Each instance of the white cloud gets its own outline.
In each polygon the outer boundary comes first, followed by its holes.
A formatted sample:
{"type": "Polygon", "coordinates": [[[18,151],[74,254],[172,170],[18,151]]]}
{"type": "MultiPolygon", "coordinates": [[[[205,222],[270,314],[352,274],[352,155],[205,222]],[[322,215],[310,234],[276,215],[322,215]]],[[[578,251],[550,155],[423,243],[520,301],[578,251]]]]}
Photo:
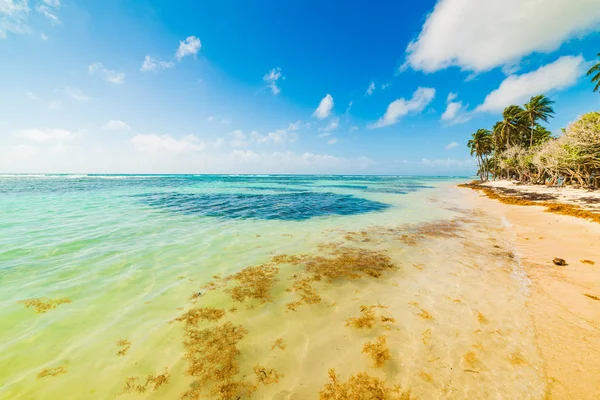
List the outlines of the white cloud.
{"type": "Polygon", "coordinates": [[[65,90],[66,95],[70,97],[75,100],[84,102],[87,101],[91,100],[91,97],[87,95],[79,89],[77,88],[70,87],[66,87],[65,90]]]}
{"type": "Polygon", "coordinates": [[[117,72],[114,70],[107,69],[102,63],[97,62],[92,64],[88,67],[88,71],[90,75],[94,75],[99,74],[106,81],[111,83],[120,84],[124,82],[125,78],[125,74],[121,72],[117,72]]]}
{"type": "Polygon", "coordinates": [[[319,105],[315,111],[314,110],[313,116],[317,117],[319,119],[324,119],[326,118],[330,115],[334,105],[334,101],[332,95],[328,94],[320,101],[319,105]]]}
{"type": "Polygon", "coordinates": [[[39,5],[36,7],[36,11],[42,14],[52,21],[52,23],[56,24],[61,23],[59,19],[51,8],[46,5],[39,5]]]}
{"type": "Polygon", "coordinates": [[[252,133],[252,137],[255,142],[261,144],[272,143],[280,145],[282,144],[294,142],[299,138],[296,132],[299,129],[301,122],[299,121],[295,123],[290,123],[287,128],[281,129],[276,130],[265,135],[260,135],[259,133],[255,132],[252,133]]]}
{"type": "Polygon", "coordinates": [[[353,126],[349,128],[349,132],[352,132],[357,130],[360,128],[357,126],[353,126]]]}
{"type": "Polygon", "coordinates": [[[432,101],[435,96],[435,89],[419,87],[413,94],[412,98],[408,100],[401,98],[396,100],[388,105],[385,115],[375,123],[368,126],[372,129],[383,127],[397,123],[400,118],[410,113],[419,113],[432,101]]]}
{"type": "Polygon", "coordinates": [[[247,145],[248,144],[247,140],[247,136],[240,130],[236,130],[228,134],[231,138],[230,142],[231,146],[238,147],[243,147],[247,145]]]}
{"type": "Polygon", "coordinates": [[[331,132],[336,130],[339,126],[340,119],[338,118],[332,118],[328,125],[324,127],[319,129],[320,132],[331,132]]]}
{"type": "Polygon", "coordinates": [[[337,143],[338,141],[338,139],[336,138],[331,138],[333,139],[329,139],[327,143],[331,145],[337,143]]]}
{"type": "Polygon", "coordinates": [[[475,159],[473,158],[464,159],[464,160],[446,158],[448,159],[433,159],[423,158],[418,161],[403,160],[402,163],[409,165],[416,165],[431,169],[446,170],[449,168],[453,168],[457,169],[468,170],[472,169],[475,165],[475,159]]]}
{"type": "Polygon", "coordinates": [[[579,77],[584,73],[584,60],[582,56],[563,56],[554,62],[541,67],[534,71],[521,75],[512,75],[508,77],[502,82],[498,88],[487,95],[483,103],[474,110],[479,111],[497,112],[501,111],[507,106],[513,104],[520,104],[525,102],[532,96],[546,93],[552,90],[560,90],[574,85],[579,77]]]}
{"type": "Polygon", "coordinates": [[[462,108],[463,106],[461,101],[456,101],[458,102],[451,102],[447,104],[447,107],[445,111],[442,115],[441,118],[443,121],[447,121],[452,120],[456,117],[458,113],[462,108]]]}
{"type": "Polygon", "coordinates": [[[131,127],[126,123],[120,120],[110,120],[102,127],[106,130],[122,130],[120,131],[127,130],[131,130],[131,127]]]}
{"type": "Polygon", "coordinates": [[[60,142],[69,140],[73,138],[74,134],[68,130],[62,129],[28,129],[17,132],[17,136],[34,142],[39,143],[60,142]]]}
{"type": "Polygon", "coordinates": [[[150,134],[146,135],[138,134],[130,140],[136,151],[143,153],[162,153],[179,154],[196,152],[201,151],[206,147],[195,135],[188,135],[180,139],[176,139],[169,135],[162,135],[150,134]]]}
{"type": "Polygon", "coordinates": [[[391,83],[384,83],[381,85],[381,89],[384,90],[391,86],[391,83]]]}
{"type": "Polygon", "coordinates": [[[37,98],[34,93],[30,92],[26,92],[25,94],[29,99],[33,100],[37,100],[37,98]]]}
{"type": "Polygon", "coordinates": [[[195,36],[188,36],[184,41],[180,41],[180,43],[176,53],[176,58],[180,61],[185,57],[189,55],[196,56],[201,48],[201,42],[199,38],[195,36]]]}
{"type": "Polygon", "coordinates": [[[365,96],[371,95],[374,91],[376,87],[375,88],[375,83],[372,81],[368,87],[367,92],[366,90],[365,96]]]}
{"type": "Polygon", "coordinates": [[[20,34],[25,34],[30,32],[27,22],[29,15],[29,9],[27,0],[0,0],[0,39],[4,39],[7,38],[7,33],[20,34]]]}
{"type": "Polygon", "coordinates": [[[460,145],[456,142],[453,142],[449,143],[449,144],[445,146],[445,150],[450,150],[455,148],[459,146],[460,145]]]}
{"type": "Polygon", "coordinates": [[[347,108],[344,113],[347,114],[348,114],[351,108],[352,108],[353,102],[354,101],[349,101],[347,108]]]}
{"type": "Polygon", "coordinates": [[[433,11],[428,17],[417,39],[408,45],[406,66],[427,72],[432,72],[452,66],[458,66],[464,70],[479,72],[489,70],[498,66],[513,65],[525,56],[533,52],[549,53],[557,49],[566,40],[600,28],[600,6],[597,0],[504,0],[500,1],[488,0],[439,0],[433,11]]]}
{"type": "Polygon", "coordinates": [[[282,80],[286,79],[282,75],[280,67],[271,69],[262,79],[267,83],[267,89],[268,87],[275,96],[281,92],[280,87],[277,86],[277,82],[280,78],[282,80]]]}
{"type": "Polygon", "coordinates": [[[446,102],[449,103],[456,99],[458,95],[458,94],[453,92],[449,92],[448,96],[447,97],[446,102]]]}
{"type": "Polygon", "coordinates": [[[318,133],[317,138],[325,138],[331,136],[331,133],[329,132],[323,132],[319,134],[318,133]]]}
{"type": "Polygon", "coordinates": [[[170,68],[174,66],[174,62],[160,61],[153,58],[149,55],[146,55],[144,60],[140,69],[141,72],[156,72],[170,68]]]}

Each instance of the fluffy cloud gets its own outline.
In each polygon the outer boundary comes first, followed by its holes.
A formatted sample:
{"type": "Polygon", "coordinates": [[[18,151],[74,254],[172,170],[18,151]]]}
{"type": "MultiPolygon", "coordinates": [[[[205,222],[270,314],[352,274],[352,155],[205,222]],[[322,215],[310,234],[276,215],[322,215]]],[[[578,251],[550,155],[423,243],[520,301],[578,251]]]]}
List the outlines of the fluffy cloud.
{"type": "Polygon", "coordinates": [[[441,119],[444,121],[449,121],[454,119],[462,108],[462,102],[458,101],[456,102],[451,102],[447,104],[447,107],[444,113],[442,114],[441,119]]]}
{"type": "Polygon", "coordinates": [[[374,91],[376,87],[375,88],[375,83],[372,81],[366,91],[365,96],[371,95],[374,91]]]}
{"type": "Polygon", "coordinates": [[[97,62],[92,64],[88,67],[88,71],[90,75],[99,75],[106,81],[111,83],[120,84],[124,82],[125,78],[125,74],[121,72],[117,72],[114,70],[107,69],[102,63],[97,62]]]}
{"type": "Polygon", "coordinates": [[[600,28],[600,6],[597,0],[486,0],[439,0],[433,11],[428,17],[417,39],[408,45],[406,65],[418,70],[432,72],[452,66],[458,66],[463,69],[476,72],[489,70],[498,66],[513,65],[523,57],[533,52],[549,53],[555,50],[566,40],[600,28]]]}
{"type": "Polygon", "coordinates": [[[87,95],[79,89],[71,87],[66,87],[65,90],[66,95],[70,97],[75,100],[84,102],[87,101],[91,100],[91,97],[87,95]]]}
{"type": "Polygon", "coordinates": [[[176,57],[180,62],[185,56],[191,55],[196,56],[201,48],[201,42],[199,38],[195,36],[188,36],[184,41],[180,41],[180,43],[176,53],[176,57]]]}
{"type": "Polygon", "coordinates": [[[146,135],[138,134],[132,138],[130,142],[138,152],[145,153],[159,153],[176,154],[189,153],[201,151],[206,147],[195,135],[189,135],[179,139],[174,138],[169,135],[162,135],[150,134],[146,135]]]}
{"type": "Polygon", "coordinates": [[[424,167],[428,169],[435,169],[440,171],[444,171],[450,168],[461,170],[466,170],[470,171],[475,167],[476,163],[475,158],[470,158],[462,160],[458,159],[434,159],[422,158],[421,160],[415,161],[403,160],[402,163],[406,165],[414,165],[424,167]]]}
{"type": "Polygon", "coordinates": [[[102,127],[106,130],[112,130],[119,131],[130,130],[131,128],[129,125],[124,122],[120,120],[110,120],[102,127]]]}
{"type": "Polygon", "coordinates": [[[400,118],[410,113],[419,113],[432,101],[435,96],[435,89],[419,87],[413,94],[412,98],[408,100],[401,98],[396,100],[388,105],[385,115],[375,123],[368,126],[372,129],[383,127],[397,123],[400,118]]]}
{"type": "Polygon", "coordinates": [[[319,105],[315,111],[314,110],[313,116],[317,117],[319,119],[324,119],[326,118],[330,115],[334,105],[334,101],[332,95],[328,94],[320,101],[319,105]]]}
{"type": "Polygon", "coordinates": [[[262,79],[267,83],[267,88],[269,88],[274,95],[280,94],[280,89],[277,85],[277,81],[280,79],[284,80],[286,78],[282,76],[281,68],[277,67],[270,70],[262,79]]]}
{"type": "Polygon", "coordinates": [[[254,141],[260,144],[272,143],[275,144],[282,144],[294,142],[299,138],[296,132],[299,129],[301,122],[299,121],[295,123],[290,123],[287,128],[281,129],[276,130],[265,135],[260,135],[259,133],[255,132],[252,133],[252,137],[254,141]]]}
{"type": "Polygon", "coordinates": [[[230,142],[231,146],[238,147],[242,147],[247,145],[248,144],[247,140],[247,136],[240,130],[236,130],[228,134],[231,138],[230,142]]]}
{"type": "Polygon", "coordinates": [[[456,142],[453,142],[449,143],[449,144],[445,146],[445,150],[450,150],[455,148],[459,146],[460,145],[456,142]]]}
{"type": "Polygon", "coordinates": [[[50,19],[53,24],[57,24],[61,22],[55,13],[56,11],[49,6],[47,5],[39,5],[36,7],[36,11],[50,19]]]}
{"type": "Polygon", "coordinates": [[[140,69],[141,72],[156,72],[170,68],[174,66],[174,62],[160,61],[153,58],[149,55],[146,55],[144,60],[140,69]]]}
{"type": "Polygon", "coordinates": [[[488,94],[482,104],[476,108],[476,111],[498,112],[503,110],[507,106],[513,104],[520,104],[526,102],[531,96],[550,91],[563,89],[573,85],[584,72],[584,60],[582,56],[563,56],[556,61],[541,67],[534,71],[521,75],[511,75],[504,80],[497,89],[488,94]]]}
{"type": "Polygon", "coordinates": [[[62,129],[28,129],[17,132],[17,136],[24,139],[38,143],[43,143],[60,142],[67,141],[73,139],[74,134],[68,130],[62,129]]]}

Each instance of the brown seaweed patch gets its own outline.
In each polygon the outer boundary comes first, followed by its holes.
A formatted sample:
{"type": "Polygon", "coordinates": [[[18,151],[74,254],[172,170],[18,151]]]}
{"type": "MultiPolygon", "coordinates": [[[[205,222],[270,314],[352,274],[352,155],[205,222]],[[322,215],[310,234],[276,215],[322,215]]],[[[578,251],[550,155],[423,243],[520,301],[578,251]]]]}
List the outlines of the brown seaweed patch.
{"type": "Polygon", "coordinates": [[[119,348],[119,349],[117,353],[118,356],[124,356],[130,348],[131,348],[132,344],[129,340],[125,339],[121,339],[116,343],[119,348]]]}
{"type": "Polygon", "coordinates": [[[422,334],[422,340],[423,344],[428,345],[430,340],[432,336],[432,332],[431,329],[426,329],[422,334]]]}
{"type": "Polygon", "coordinates": [[[600,302],[600,297],[590,294],[586,294],[588,293],[584,294],[585,296],[594,300],[599,300],[600,302]]]}
{"type": "Polygon", "coordinates": [[[421,312],[417,314],[420,317],[426,320],[432,320],[434,319],[432,315],[426,310],[422,308],[421,307],[421,312]]]}
{"type": "Polygon", "coordinates": [[[379,335],[374,342],[366,342],[363,347],[362,352],[369,355],[373,361],[375,368],[382,368],[387,361],[391,359],[389,348],[387,346],[387,335],[379,335]]]}
{"type": "Polygon", "coordinates": [[[276,277],[279,272],[279,268],[269,265],[263,264],[263,265],[248,267],[235,274],[224,279],[227,281],[235,281],[237,284],[230,288],[226,288],[226,292],[230,293],[234,301],[243,302],[247,299],[255,299],[264,303],[273,301],[270,291],[277,281],[276,277]]]}
{"type": "Polygon", "coordinates": [[[281,376],[280,376],[276,370],[272,369],[266,368],[260,365],[256,365],[254,368],[254,372],[258,381],[264,385],[272,385],[278,383],[281,376]]]}
{"type": "Polygon", "coordinates": [[[508,359],[511,364],[516,366],[523,365],[527,364],[526,360],[524,359],[520,353],[516,352],[515,352],[508,357],[508,359]]]}
{"type": "Polygon", "coordinates": [[[47,368],[41,369],[43,370],[38,373],[37,378],[38,379],[46,377],[52,377],[67,373],[67,369],[66,366],[58,366],[60,367],[47,368]]]}
{"type": "MultiPolygon", "coordinates": [[[[548,201],[536,201],[528,200],[528,194],[517,193],[515,190],[509,191],[500,189],[496,190],[482,185],[474,184],[463,184],[459,187],[467,187],[472,189],[481,191],[489,198],[497,200],[505,204],[513,205],[534,206],[541,206],[546,207],[545,212],[549,212],[563,215],[567,215],[589,220],[600,223],[600,213],[594,212],[574,205],[561,203],[553,203],[548,201]],[[509,195],[504,193],[512,193],[509,195]]],[[[546,199],[539,199],[542,200],[548,200],[546,199]]]]}
{"type": "Polygon", "coordinates": [[[282,338],[277,338],[274,342],[271,347],[271,350],[278,348],[282,350],[285,350],[286,346],[282,338]]]}
{"type": "Polygon", "coordinates": [[[475,352],[471,351],[468,351],[463,357],[464,362],[469,366],[471,367],[475,367],[478,363],[478,360],[476,355],[475,352]]]}
{"type": "Polygon", "coordinates": [[[380,400],[410,400],[411,396],[410,391],[404,393],[399,385],[394,385],[394,387],[389,387],[386,382],[376,377],[371,376],[365,372],[360,372],[355,375],[351,375],[347,382],[342,382],[335,372],[333,368],[328,371],[329,377],[329,381],[319,393],[319,400],[363,400],[367,399],[380,400]]]}
{"type": "Polygon", "coordinates": [[[212,308],[208,307],[203,307],[199,308],[193,308],[189,310],[175,320],[180,322],[184,321],[187,325],[196,325],[200,321],[211,321],[215,322],[221,319],[225,315],[225,311],[221,309],[212,308]]]}
{"type": "Polygon", "coordinates": [[[67,304],[72,302],[70,298],[64,297],[63,298],[44,300],[39,298],[25,299],[18,302],[24,304],[26,308],[34,308],[37,314],[41,314],[45,313],[53,309],[62,304],[67,304]]]}
{"type": "Polygon", "coordinates": [[[481,324],[485,324],[488,323],[488,319],[480,312],[478,310],[477,315],[478,322],[481,324]]]}
{"type": "Polygon", "coordinates": [[[419,377],[420,377],[425,381],[429,383],[433,383],[433,377],[429,374],[422,371],[420,372],[419,373],[419,377]]]}
{"type": "Polygon", "coordinates": [[[314,256],[307,259],[305,265],[305,270],[313,275],[314,279],[318,279],[322,276],[331,282],[340,279],[357,279],[363,276],[367,276],[377,278],[381,277],[384,273],[396,270],[397,268],[388,255],[381,251],[377,251],[357,248],[341,248],[333,252],[333,257],[314,256]]]}
{"type": "Polygon", "coordinates": [[[585,259],[580,261],[581,263],[591,265],[595,265],[595,262],[591,260],[590,260],[585,259]]]}
{"type": "Polygon", "coordinates": [[[298,273],[291,278],[295,280],[291,288],[286,291],[298,293],[300,296],[300,300],[286,304],[288,310],[292,311],[296,311],[298,307],[303,304],[316,304],[320,303],[322,299],[312,285],[314,278],[306,277],[301,277],[298,273]]]}
{"type": "Polygon", "coordinates": [[[374,326],[376,319],[375,317],[374,306],[369,306],[361,305],[360,307],[361,317],[355,317],[349,318],[346,322],[346,326],[351,326],[357,329],[370,328],[374,326]]]}
{"type": "Polygon", "coordinates": [[[130,377],[126,378],[125,382],[125,386],[120,394],[126,394],[135,392],[140,393],[145,393],[148,391],[156,391],[162,386],[168,383],[170,378],[170,373],[167,367],[162,374],[155,375],[153,374],[148,375],[144,383],[140,384],[140,377],[130,377]]]}
{"type": "Polygon", "coordinates": [[[190,385],[190,389],[183,394],[181,398],[185,400],[193,400],[200,399],[206,386],[209,390],[208,394],[224,400],[238,397],[242,398],[250,396],[257,388],[254,384],[240,380],[236,380],[236,376],[239,372],[238,357],[240,353],[237,345],[249,332],[241,325],[233,325],[230,321],[215,327],[203,329],[198,329],[194,324],[186,324],[184,331],[185,335],[184,344],[185,352],[183,359],[188,361],[187,373],[194,377],[195,381],[190,385]]]}

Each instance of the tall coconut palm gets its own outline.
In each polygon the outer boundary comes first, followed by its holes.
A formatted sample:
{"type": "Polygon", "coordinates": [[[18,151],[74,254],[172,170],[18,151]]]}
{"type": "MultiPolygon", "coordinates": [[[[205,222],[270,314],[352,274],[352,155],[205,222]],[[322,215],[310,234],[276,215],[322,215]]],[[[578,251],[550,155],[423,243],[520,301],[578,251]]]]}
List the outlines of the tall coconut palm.
{"type": "Polygon", "coordinates": [[[554,113],[552,106],[553,102],[544,95],[532,96],[529,102],[524,105],[524,109],[522,112],[522,116],[527,122],[530,128],[530,142],[529,146],[532,147],[533,143],[535,127],[538,120],[546,122],[551,118],[554,113]]]}
{"type": "Polygon", "coordinates": [[[476,155],[479,169],[480,180],[484,181],[484,177],[487,178],[488,172],[487,168],[489,164],[487,159],[487,155],[491,154],[492,148],[491,131],[484,129],[478,129],[477,132],[472,134],[472,138],[467,144],[470,149],[470,155],[476,155]]]}
{"type": "Polygon", "coordinates": [[[493,159],[494,175],[495,181],[498,177],[498,155],[501,151],[502,143],[501,145],[502,139],[502,122],[497,122],[494,126],[492,132],[493,159]]]}
{"type": "MultiPolygon", "coordinates": [[[[595,83],[595,87],[594,87],[593,91],[596,92],[600,90],[600,61],[590,68],[591,69],[587,72],[587,76],[592,76],[592,80],[591,78],[592,83],[595,83]]],[[[597,56],[600,57],[600,53],[598,53],[597,56]]]]}
{"type": "Polygon", "coordinates": [[[516,133],[518,133],[522,120],[523,110],[520,106],[512,105],[505,108],[503,112],[503,120],[499,122],[501,122],[501,128],[502,136],[506,141],[506,149],[510,148],[510,140],[511,136],[515,136],[516,133]]]}

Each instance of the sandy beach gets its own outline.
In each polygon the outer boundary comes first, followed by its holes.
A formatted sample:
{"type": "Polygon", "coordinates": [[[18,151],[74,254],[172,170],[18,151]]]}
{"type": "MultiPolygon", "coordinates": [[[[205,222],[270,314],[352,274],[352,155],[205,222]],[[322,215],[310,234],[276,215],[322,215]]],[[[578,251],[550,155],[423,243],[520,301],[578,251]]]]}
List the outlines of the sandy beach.
{"type": "MultiPolygon", "coordinates": [[[[600,395],[600,302],[600,225],[580,218],[544,212],[544,207],[507,205],[480,194],[476,200],[477,206],[500,217],[504,217],[510,224],[513,232],[517,253],[530,281],[530,293],[527,305],[535,330],[536,342],[544,363],[545,374],[548,382],[547,399],[597,399],[600,395]],[[551,261],[556,257],[566,260],[567,266],[557,266],[551,261]]],[[[486,183],[488,187],[516,190],[521,195],[534,193],[554,196],[553,201],[574,204],[591,209],[598,209],[599,205],[591,200],[600,198],[600,193],[570,188],[550,188],[542,186],[516,185],[504,181],[486,183]]]]}

